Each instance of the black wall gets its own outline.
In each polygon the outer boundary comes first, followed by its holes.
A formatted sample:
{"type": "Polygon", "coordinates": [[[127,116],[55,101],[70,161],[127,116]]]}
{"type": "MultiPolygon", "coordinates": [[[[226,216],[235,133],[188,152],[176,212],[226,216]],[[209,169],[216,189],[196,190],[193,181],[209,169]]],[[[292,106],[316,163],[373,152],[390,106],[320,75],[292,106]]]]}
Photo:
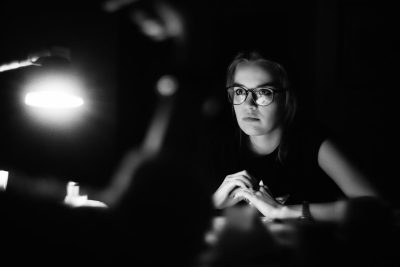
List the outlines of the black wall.
{"type": "Polygon", "coordinates": [[[231,114],[223,93],[225,72],[228,63],[237,51],[255,47],[271,59],[281,62],[287,69],[301,100],[304,114],[320,120],[343,138],[349,150],[353,151],[365,168],[373,174],[374,180],[392,199],[397,199],[392,189],[396,179],[392,174],[396,161],[395,126],[396,122],[395,101],[397,68],[396,41],[397,29],[394,5],[383,1],[332,0],[328,1],[227,1],[173,1],[185,15],[188,37],[184,47],[185,56],[178,62],[176,48],[170,41],[156,43],[145,37],[131,21],[128,8],[109,14],[102,10],[100,1],[42,1],[3,1],[0,5],[0,22],[2,26],[0,49],[0,63],[23,57],[30,51],[52,45],[62,45],[71,48],[74,64],[84,76],[88,84],[92,112],[81,126],[63,132],[38,127],[23,116],[20,104],[16,104],[19,84],[30,70],[21,70],[0,74],[1,117],[1,157],[5,165],[28,169],[35,172],[48,172],[64,177],[75,177],[89,183],[103,183],[107,180],[120,156],[130,147],[140,144],[157,102],[154,86],[160,75],[170,72],[180,81],[180,96],[173,131],[173,144],[179,146],[182,135],[197,135],[196,119],[206,119],[205,127],[224,121],[231,114]],[[193,125],[187,129],[183,125],[193,125]]]}

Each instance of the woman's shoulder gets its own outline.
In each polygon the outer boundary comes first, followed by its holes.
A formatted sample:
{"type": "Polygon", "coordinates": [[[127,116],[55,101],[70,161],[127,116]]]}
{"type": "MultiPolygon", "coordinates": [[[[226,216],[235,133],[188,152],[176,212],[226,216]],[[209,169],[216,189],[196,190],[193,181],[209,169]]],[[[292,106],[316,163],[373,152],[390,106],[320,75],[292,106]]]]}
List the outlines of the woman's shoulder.
{"type": "Polygon", "coordinates": [[[296,149],[300,154],[315,155],[311,157],[313,157],[318,154],[319,149],[324,141],[333,137],[334,135],[333,131],[328,127],[324,124],[317,120],[305,120],[297,121],[289,130],[287,135],[288,137],[288,144],[291,149],[296,149]]]}

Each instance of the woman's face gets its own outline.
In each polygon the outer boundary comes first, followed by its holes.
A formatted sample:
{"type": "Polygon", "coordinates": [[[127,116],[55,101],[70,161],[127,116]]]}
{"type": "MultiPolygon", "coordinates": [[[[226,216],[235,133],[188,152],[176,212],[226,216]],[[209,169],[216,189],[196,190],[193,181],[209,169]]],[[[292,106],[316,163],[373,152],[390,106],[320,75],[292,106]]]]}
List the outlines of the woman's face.
{"type": "MultiPolygon", "coordinates": [[[[256,136],[268,134],[279,127],[281,123],[281,116],[283,108],[282,102],[280,98],[282,94],[275,94],[273,102],[267,106],[259,106],[253,101],[253,97],[251,93],[249,93],[244,103],[238,105],[234,105],[234,109],[239,127],[249,136],[256,136]]],[[[234,84],[241,85],[249,89],[253,89],[262,86],[275,84],[275,77],[260,64],[253,62],[244,62],[238,64],[234,76],[234,84]]]]}

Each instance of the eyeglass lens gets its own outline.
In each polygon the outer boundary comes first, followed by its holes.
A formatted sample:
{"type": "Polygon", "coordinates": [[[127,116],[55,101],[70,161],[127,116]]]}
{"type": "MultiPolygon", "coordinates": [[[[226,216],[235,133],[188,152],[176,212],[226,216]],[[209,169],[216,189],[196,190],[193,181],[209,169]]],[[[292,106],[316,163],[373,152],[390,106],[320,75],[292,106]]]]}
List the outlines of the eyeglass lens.
{"type": "Polygon", "coordinates": [[[247,90],[243,88],[239,87],[233,87],[228,90],[229,97],[232,103],[236,105],[242,104],[245,101],[249,94],[251,94],[257,105],[264,106],[270,104],[273,100],[273,92],[271,89],[265,88],[258,88],[255,90],[247,90]]]}

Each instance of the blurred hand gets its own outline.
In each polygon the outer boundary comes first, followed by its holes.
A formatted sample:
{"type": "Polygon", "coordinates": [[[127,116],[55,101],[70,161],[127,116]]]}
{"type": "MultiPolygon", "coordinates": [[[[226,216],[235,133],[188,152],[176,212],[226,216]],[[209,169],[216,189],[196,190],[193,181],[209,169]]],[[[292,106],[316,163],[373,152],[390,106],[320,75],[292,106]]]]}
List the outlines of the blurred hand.
{"type": "Polygon", "coordinates": [[[73,208],[78,207],[84,207],[103,208],[107,208],[108,206],[104,203],[100,201],[88,199],[86,195],[84,196],[70,197],[66,197],[63,202],[66,206],[73,207],[73,208]]]}
{"type": "Polygon", "coordinates": [[[234,174],[227,175],[222,183],[213,196],[213,203],[216,208],[221,209],[232,206],[241,201],[247,199],[242,195],[237,195],[236,192],[243,190],[253,191],[255,187],[257,187],[255,179],[245,170],[234,174]]]}

